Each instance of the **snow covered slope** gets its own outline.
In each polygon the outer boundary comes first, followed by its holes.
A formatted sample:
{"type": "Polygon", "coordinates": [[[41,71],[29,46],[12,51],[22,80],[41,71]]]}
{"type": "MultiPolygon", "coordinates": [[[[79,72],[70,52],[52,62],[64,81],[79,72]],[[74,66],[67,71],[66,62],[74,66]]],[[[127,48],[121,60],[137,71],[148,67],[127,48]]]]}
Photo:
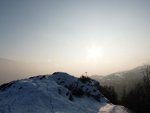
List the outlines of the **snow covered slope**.
{"type": "Polygon", "coordinates": [[[51,75],[47,75],[32,77],[28,79],[25,79],[11,82],[0,86],[0,113],[128,113],[127,109],[122,106],[117,106],[110,103],[108,103],[108,101],[96,87],[97,83],[97,82],[93,80],[89,80],[86,82],[84,82],[66,73],[65,73],[58,72],[51,75]],[[80,91],[83,93],[76,94],[75,91],[80,91]],[[98,96],[100,98],[94,98],[98,96]]]}

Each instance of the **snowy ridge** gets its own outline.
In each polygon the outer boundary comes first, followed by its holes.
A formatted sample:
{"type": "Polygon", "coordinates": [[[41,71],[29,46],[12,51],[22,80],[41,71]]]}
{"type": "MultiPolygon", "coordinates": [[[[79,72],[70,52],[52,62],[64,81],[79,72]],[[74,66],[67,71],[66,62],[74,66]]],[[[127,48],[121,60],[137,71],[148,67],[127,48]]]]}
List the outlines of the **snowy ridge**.
{"type": "MultiPolygon", "coordinates": [[[[69,75],[66,73],[61,72],[57,72],[53,74],[52,73],[52,77],[58,84],[63,86],[69,89],[73,94],[78,92],[80,94],[74,94],[76,95],[80,95],[80,96],[84,94],[88,95],[93,97],[99,101],[101,101],[102,97],[104,101],[104,97],[98,89],[97,86],[99,86],[99,83],[96,81],[91,79],[84,81],[81,80],[76,78],[73,76],[69,75]]],[[[108,101],[106,98],[105,101],[108,101]]]]}
{"type": "Polygon", "coordinates": [[[94,84],[96,84],[96,81],[91,82],[83,83],[76,78],[66,73],[62,73],[58,72],[60,73],[55,73],[51,75],[48,75],[33,77],[26,79],[15,81],[0,86],[0,113],[128,113],[126,109],[122,106],[118,106],[111,104],[108,103],[106,99],[102,96],[101,92],[93,88],[96,88],[94,84]],[[81,91],[85,94],[89,94],[89,96],[85,95],[80,96],[82,97],[77,96],[73,93],[71,89],[68,89],[71,85],[73,89],[78,88],[82,86],[81,91]],[[101,95],[101,100],[97,100],[93,97],[99,95],[101,95]],[[84,89],[89,88],[89,91],[84,89]],[[78,85],[79,86],[75,87],[77,83],[78,85]]]}

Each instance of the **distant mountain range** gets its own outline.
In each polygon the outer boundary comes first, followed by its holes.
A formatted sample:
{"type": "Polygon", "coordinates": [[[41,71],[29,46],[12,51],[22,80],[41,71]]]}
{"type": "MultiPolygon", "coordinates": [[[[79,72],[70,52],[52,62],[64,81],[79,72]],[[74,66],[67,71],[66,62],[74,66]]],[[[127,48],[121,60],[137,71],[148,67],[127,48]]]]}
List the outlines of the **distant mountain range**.
{"type": "Polygon", "coordinates": [[[12,60],[1,58],[0,59],[0,84],[7,82],[11,80],[13,80],[19,78],[20,78],[18,74],[18,73],[21,74],[20,71],[21,67],[22,67],[24,66],[20,63],[12,60]]]}
{"type": "Polygon", "coordinates": [[[2,58],[0,58],[0,84],[2,84],[13,80],[20,79],[25,77],[29,77],[30,75],[34,75],[38,73],[39,72],[37,68],[36,70],[36,66],[30,63],[26,63],[13,60],[2,58]]]}
{"type": "Polygon", "coordinates": [[[144,76],[142,72],[143,72],[144,66],[141,66],[137,67],[133,69],[126,71],[119,72],[113,73],[109,75],[103,76],[96,75],[90,76],[90,77],[99,81],[101,85],[113,86],[120,97],[124,92],[125,90],[126,92],[126,93],[132,89],[133,87],[134,89],[135,84],[136,84],[141,81],[141,80],[143,77],[144,76]]]}
{"type": "MultiPolygon", "coordinates": [[[[122,94],[125,88],[127,92],[133,88],[135,84],[141,80],[143,76],[142,72],[143,66],[139,66],[139,67],[126,71],[121,72],[117,72],[109,75],[104,76],[94,75],[90,77],[99,81],[101,85],[106,85],[110,86],[110,85],[115,87],[115,89],[119,95],[123,95],[122,94]]],[[[20,62],[3,58],[0,58],[0,84],[1,84],[14,80],[23,78],[28,77],[32,75],[41,74],[40,72],[42,72],[41,69],[44,64],[43,65],[27,63],[20,62]]]]}

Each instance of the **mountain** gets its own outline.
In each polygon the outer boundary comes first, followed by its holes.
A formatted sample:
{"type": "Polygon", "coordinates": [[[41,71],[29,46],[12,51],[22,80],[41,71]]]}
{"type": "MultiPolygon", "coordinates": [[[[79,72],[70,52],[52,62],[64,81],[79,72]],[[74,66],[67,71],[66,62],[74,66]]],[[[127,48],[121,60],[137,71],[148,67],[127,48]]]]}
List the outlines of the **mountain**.
{"type": "Polygon", "coordinates": [[[19,80],[4,84],[0,86],[0,113],[129,113],[127,109],[125,107],[117,105],[114,105],[107,100],[99,89],[98,90],[99,85],[97,81],[87,78],[81,77],[83,78],[77,78],[73,76],[66,73],[60,72],[56,72],[51,75],[45,75],[33,77],[26,79],[19,80]]]}
{"type": "Polygon", "coordinates": [[[115,89],[118,95],[121,96],[126,92],[126,93],[130,91],[130,90],[134,88],[135,85],[139,82],[140,82],[144,75],[143,73],[145,66],[140,66],[138,67],[137,67],[133,69],[125,71],[113,73],[109,75],[104,76],[100,76],[96,75],[90,76],[92,78],[99,81],[101,84],[102,85],[113,86],[115,89]]]}
{"type": "Polygon", "coordinates": [[[34,68],[30,65],[29,64],[17,61],[3,58],[0,58],[0,84],[4,83],[17,79],[21,79],[26,76],[26,77],[31,74],[33,74],[33,71],[36,69],[32,69],[34,68]]]}
{"type": "Polygon", "coordinates": [[[49,73],[53,70],[49,69],[49,68],[51,64],[46,63],[34,62],[26,62],[20,61],[9,59],[4,58],[0,58],[0,84],[1,84],[12,81],[12,80],[21,79],[28,77],[32,76],[30,75],[35,75],[40,74],[40,75],[45,73],[49,73]]]}
{"type": "Polygon", "coordinates": [[[3,58],[0,58],[0,84],[7,82],[11,80],[13,80],[13,77],[15,79],[19,78],[18,72],[20,72],[17,70],[21,70],[18,68],[22,67],[19,65],[21,64],[15,61],[3,58]]]}

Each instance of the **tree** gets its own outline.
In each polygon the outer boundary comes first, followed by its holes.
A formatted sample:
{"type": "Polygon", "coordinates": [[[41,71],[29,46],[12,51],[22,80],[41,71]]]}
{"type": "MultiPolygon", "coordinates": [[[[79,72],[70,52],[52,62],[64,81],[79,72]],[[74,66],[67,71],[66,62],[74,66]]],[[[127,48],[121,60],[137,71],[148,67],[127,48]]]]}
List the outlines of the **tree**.
{"type": "Polygon", "coordinates": [[[144,76],[143,79],[143,87],[145,91],[143,92],[148,93],[150,92],[150,65],[145,65],[142,72],[144,76]]]}
{"type": "Polygon", "coordinates": [[[111,102],[114,104],[117,104],[118,102],[117,97],[117,93],[115,91],[113,86],[101,86],[101,91],[106,98],[111,102]]]}
{"type": "Polygon", "coordinates": [[[142,73],[144,76],[141,82],[136,85],[134,89],[129,92],[129,93],[124,95],[121,100],[121,104],[136,112],[137,113],[150,113],[150,106],[149,108],[150,104],[150,65],[145,65],[143,69],[142,68],[142,73]]]}

